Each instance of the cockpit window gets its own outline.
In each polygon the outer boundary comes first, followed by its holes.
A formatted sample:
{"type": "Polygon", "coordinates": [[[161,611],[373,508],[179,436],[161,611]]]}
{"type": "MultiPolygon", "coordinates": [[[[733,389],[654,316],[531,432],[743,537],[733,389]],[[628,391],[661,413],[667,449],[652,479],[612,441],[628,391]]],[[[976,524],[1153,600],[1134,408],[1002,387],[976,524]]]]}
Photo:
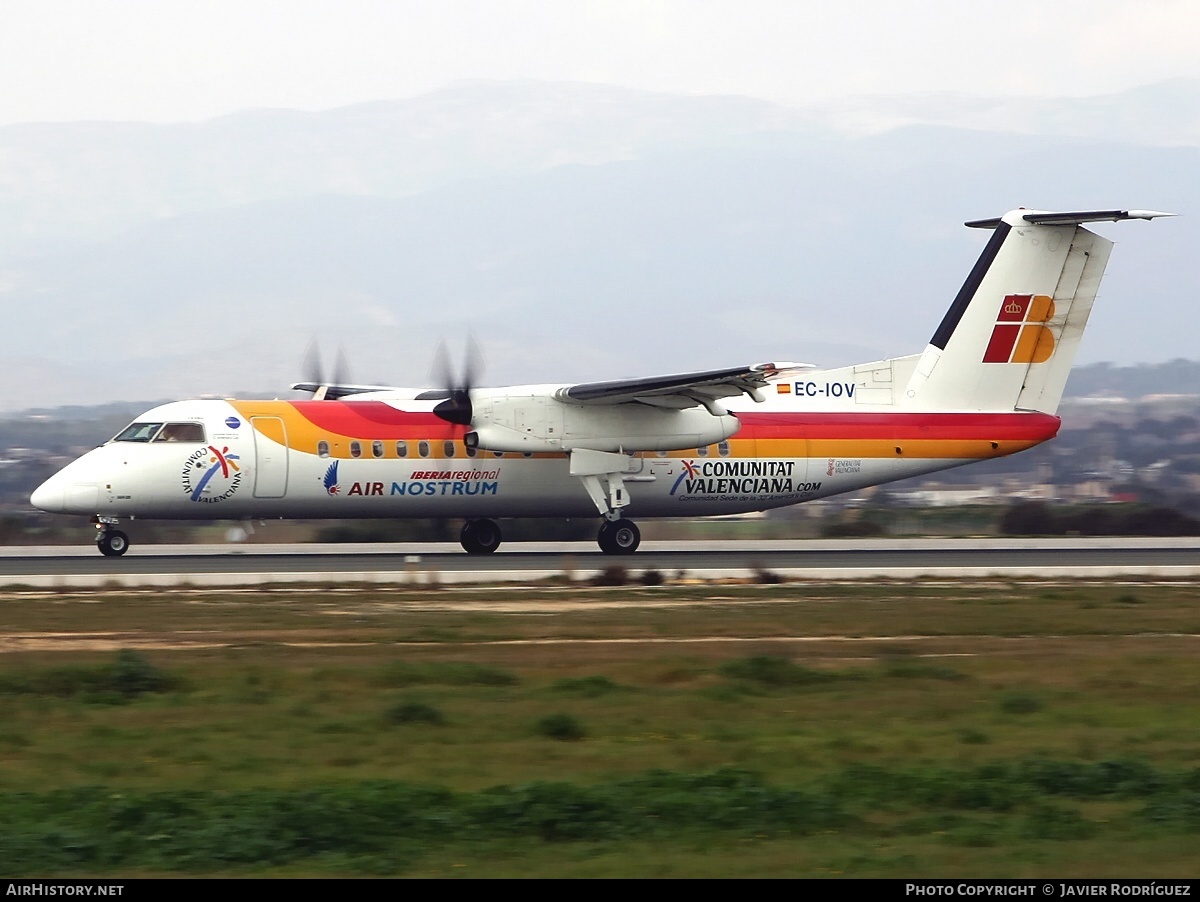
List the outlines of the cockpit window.
{"type": "Polygon", "coordinates": [[[117,442],[150,442],[163,425],[161,422],[135,422],[118,434],[113,440],[117,442]]]}
{"type": "Polygon", "coordinates": [[[204,443],[206,439],[203,424],[192,422],[184,423],[167,423],[152,441],[157,442],[175,442],[204,443]]]}

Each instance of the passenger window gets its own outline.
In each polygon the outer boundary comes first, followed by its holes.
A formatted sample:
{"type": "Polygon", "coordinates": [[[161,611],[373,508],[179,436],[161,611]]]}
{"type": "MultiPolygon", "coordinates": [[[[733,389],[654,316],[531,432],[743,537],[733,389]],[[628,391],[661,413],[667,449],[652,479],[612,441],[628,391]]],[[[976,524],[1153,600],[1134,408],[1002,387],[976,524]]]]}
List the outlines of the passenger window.
{"type": "Polygon", "coordinates": [[[352,458],[360,458],[362,454],[362,447],[360,441],[352,441],[350,444],[350,454],[352,458]]]}
{"type": "Polygon", "coordinates": [[[465,452],[467,457],[472,458],[476,457],[477,451],[476,447],[470,446],[465,446],[465,452]]]}
{"type": "Polygon", "coordinates": [[[191,442],[206,443],[204,427],[198,423],[167,423],[153,440],[155,442],[191,442]]]}
{"type": "Polygon", "coordinates": [[[719,455],[723,457],[728,457],[730,454],[730,444],[726,439],[718,443],[717,447],[719,455]]]}
{"type": "Polygon", "coordinates": [[[329,443],[323,440],[318,442],[317,448],[318,456],[321,458],[328,458],[330,455],[330,450],[329,443]]]}
{"type": "Polygon", "coordinates": [[[705,457],[709,456],[709,446],[705,446],[697,448],[697,456],[701,457],[705,457]]]}
{"type": "Polygon", "coordinates": [[[159,422],[135,422],[129,426],[115,437],[112,441],[141,442],[150,442],[163,424],[159,422]]]}
{"type": "Polygon", "coordinates": [[[396,450],[396,456],[402,458],[407,457],[408,453],[408,446],[406,441],[397,441],[395,446],[396,450]]]}
{"type": "Polygon", "coordinates": [[[372,443],[372,453],[375,458],[380,458],[384,457],[384,442],[377,440],[372,443]]]}
{"type": "Polygon", "coordinates": [[[500,451],[494,451],[492,452],[494,456],[494,457],[499,458],[503,457],[504,452],[500,451]]]}
{"type": "Polygon", "coordinates": [[[430,447],[429,442],[425,440],[421,440],[418,444],[418,453],[420,457],[427,458],[430,453],[430,447]]]}
{"type": "Polygon", "coordinates": [[[451,458],[455,456],[455,443],[451,440],[445,440],[443,445],[444,457],[451,458]]]}

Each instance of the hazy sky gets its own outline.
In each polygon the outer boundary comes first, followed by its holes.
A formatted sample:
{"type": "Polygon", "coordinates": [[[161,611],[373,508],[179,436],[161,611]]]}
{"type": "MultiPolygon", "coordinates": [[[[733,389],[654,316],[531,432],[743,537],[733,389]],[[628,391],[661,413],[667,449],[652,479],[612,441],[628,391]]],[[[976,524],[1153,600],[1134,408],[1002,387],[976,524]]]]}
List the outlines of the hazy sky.
{"type": "Polygon", "coordinates": [[[944,0],[893,2],[778,0],[342,0],[333,3],[310,0],[0,0],[0,123],[86,119],[195,120],[249,107],[328,108],[355,102],[413,96],[464,78],[581,80],[671,92],[740,94],[796,104],[857,94],[947,91],[996,95],[1083,95],[1104,93],[1175,76],[1200,77],[1200,3],[1195,0],[1079,0],[994,4],[944,0]]]}

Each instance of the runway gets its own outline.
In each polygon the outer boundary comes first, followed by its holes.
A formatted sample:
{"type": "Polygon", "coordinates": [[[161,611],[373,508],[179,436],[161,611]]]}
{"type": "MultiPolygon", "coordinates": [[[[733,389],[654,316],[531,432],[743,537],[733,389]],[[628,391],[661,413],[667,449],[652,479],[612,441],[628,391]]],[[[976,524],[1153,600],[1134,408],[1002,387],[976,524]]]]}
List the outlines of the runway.
{"type": "Polygon", "coordinates": [[[239,586],[290,583],[342,583],[427,584],[531,582],[553,578],[587,579],[618,565],[635,578],[647,571],[658,571],[664,578],[745,578],[768,572],[787,579],[833,580],[1008,577],[1017,578],[1192,578],[1200,576],[1200,538],[1067,539],[916,539],[648,542],[633,556],[612,557],[601,554],[592,543],[510,543],[494,555],[472,556],[451,543],[387,545],[137,545],[123,558],[105,558],[92,546],[11,546],[0,549],[0,587],[77,588],[112,586],[239,586]]]}

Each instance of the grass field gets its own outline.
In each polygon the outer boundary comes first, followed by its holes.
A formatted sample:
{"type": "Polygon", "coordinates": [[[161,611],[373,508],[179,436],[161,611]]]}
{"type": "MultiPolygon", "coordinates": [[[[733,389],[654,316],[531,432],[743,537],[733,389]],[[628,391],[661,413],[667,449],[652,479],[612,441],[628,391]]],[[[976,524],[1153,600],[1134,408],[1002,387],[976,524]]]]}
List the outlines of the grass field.
{"type": "Polygon", "coordinates": [[[285,589],[246,591],[9,592],[0,598],[0,868],[7,874],[541,876],[1196,876],[1200,829],[1200,605],[1188,583],[948,582],[873,585],[669,586],[654,588],[285,589]]]}

